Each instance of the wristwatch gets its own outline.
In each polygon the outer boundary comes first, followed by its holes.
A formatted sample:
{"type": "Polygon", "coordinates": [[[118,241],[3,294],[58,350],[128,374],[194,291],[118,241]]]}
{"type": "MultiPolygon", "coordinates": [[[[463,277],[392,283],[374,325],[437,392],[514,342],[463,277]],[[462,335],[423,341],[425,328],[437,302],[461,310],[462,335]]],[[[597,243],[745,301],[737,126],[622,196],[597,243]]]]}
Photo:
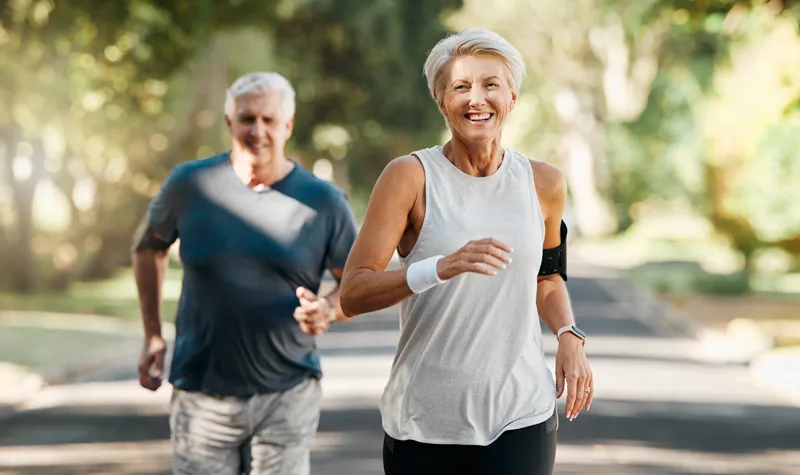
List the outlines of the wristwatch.
{"type": "Polygon", "coordinates": [[[587,337],[585,333],[576,326],[574,325],[567,325],[560,328],[557,333],[557,339],[559,339],[562,334],[566,332],[570,332],[577,336],[580,339],[585,342],[587,337]]]}

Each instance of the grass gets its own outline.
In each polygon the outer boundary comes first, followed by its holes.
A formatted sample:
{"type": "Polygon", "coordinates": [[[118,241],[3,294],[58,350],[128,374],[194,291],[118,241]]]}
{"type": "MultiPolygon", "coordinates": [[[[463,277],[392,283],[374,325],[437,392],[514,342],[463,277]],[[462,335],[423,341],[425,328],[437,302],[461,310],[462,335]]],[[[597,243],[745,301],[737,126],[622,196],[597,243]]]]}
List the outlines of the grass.
{"type": "MultiPolygon", "coordinates": [[[[571,256],[589,264],[618,269],[627,280],[637,285],[642,285],[660,294],[681,296],[698,295],[753,295],[772,296],[791,299],[800,297],[800,271],[778,271],[769,268],[775,260],[775,252],[764,252],[765,259],[756,259],[756,271],[747,277],[741,270],[744,264],[743,257],[699,219],[688,217],[654,217],[637,223],[623,234],[599,239],[578,239],[571,244],[571,256]]],[[[778,257],[786,268],[792,268],[788,255],[778,257]]]]}
{"type": "MultiPolygon", "coordinates": [[[[137,292],[131,269],[125,268],[112,278],[100,281],[74,283],[66,293],[40,293],[28,295],[0,293],[0,310],[26,311],[98,315],[131,319],[140,319],[140,314],[137,292]]],[[[164,321],[173,321],[180,293],[182,270],[170,267],[164,283],[162,314],[164,321]]]]}
{"type": "MultiPolygon", "coordinates": [[[[140,315],[137,292],[131,268],[121,270],[112,278],[100,281],[76,283],[65,293],[23,295],[17,294],[0,294],[0,362],[6,362],[25,369],[38,371],[52,367],[94,365],[97,361],[80,361],[93,354],[91,351],[141,343],[139,319],[140,315]],[[84,317],[64,319],[57,316],[35,315],[35,313],[78,314],[112,317],[107,323],[120,322],[117,327],[102,324],[102,319],[84,317]],[[34,312],[31,316],[16,317],[9,313],[2,315],[3,310],[34,312]]],[[[169,268],[164,284],[163,321],[173,322],[180,292],[182,271],[178,268],[169,268]]]]}
{"type": "MultiPolygon", "coordinates": [[[[142,337],[133,334],[89,331],[77,329],[50,328],[17,326],[3,326],[0,335],[0,361],[7,362],[26,368],[45,368],[59,364],[66,364],[78,362],[93,350],[127,342],[133,339],[138,343],[142,337]]],[[[86,362],[93,364],[97,362],[86,362]]]]}

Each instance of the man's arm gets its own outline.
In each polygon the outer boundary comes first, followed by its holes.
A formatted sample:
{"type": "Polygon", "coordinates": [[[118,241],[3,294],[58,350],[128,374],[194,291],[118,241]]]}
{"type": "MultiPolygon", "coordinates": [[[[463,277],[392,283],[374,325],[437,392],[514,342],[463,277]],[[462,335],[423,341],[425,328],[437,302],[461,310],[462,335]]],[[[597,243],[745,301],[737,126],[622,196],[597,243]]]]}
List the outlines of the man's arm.
{"type": "MultiPolygon", "coordinates": [[[[159,241],[152,234],[149,238],[145,238],[133,252],[132,257],[134,276],[137,288],[144,331],[144,343],[138,367],[140,384],[144,388],[155,391],[160,387],[163,375],[164,361],[166,350],[166,343],[162,334],[161,317],[162,289],[169,259],[168,249],[159,249],[146,246],[147,240],[159,241]]],[[[162,241],[160,247],[167,247],[167,244],[162,241]]]]}
{"type": "Polygon", "coordinates": [[[358,231],[357,223],[345,194],[338,189],[339,194],[337,199],[332,202],[333,207],[330,214],[330,234],[327,241],[325,253],[324,267],[329,270],[336,282],[334,288],[325,295],[317,295],[303,287],[296,288],[296,292],[300,305],[294,310],[294,316],[303,332],[313,335],[320,335],[329,329],[330,325],[334,322],[343,322],[350,319],[344,315],[341,307],[340,292],[340,286],[345,264],[358,231]]]}
{"type": "Polygon", "coordinates": [[[169,259],[169,249],[178,237],[176,209],[179,209],[181,183],[179,172],[177,168],[167,179],[157,195],[150,204],[145,218],[134,236],[132,255],[134,273],[139,299],[145,338],[139,365],[140,384],[146,389],[155,390],[161,385],[166,344],[162,336],[161,319],[162,289],[169,259]]]}
{"type": "Polygon", "coordinates": [[[132,257],[134,276],[137,287],[145,336],[147,338],[154,336],[162,337],[161,320],[162,288],[169,258],[167,251],[144,249],[133,253],[132,257]]]}

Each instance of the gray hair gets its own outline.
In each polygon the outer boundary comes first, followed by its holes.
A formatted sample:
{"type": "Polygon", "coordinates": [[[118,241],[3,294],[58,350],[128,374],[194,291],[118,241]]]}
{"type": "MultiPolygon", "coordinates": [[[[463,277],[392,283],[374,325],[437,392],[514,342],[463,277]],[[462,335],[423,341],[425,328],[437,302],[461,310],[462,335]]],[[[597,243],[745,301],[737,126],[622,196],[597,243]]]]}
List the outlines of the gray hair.
{"type": "Polygon", "coordinates": [[[281,97],[283,105],[283,111],[288,118],[293,116],[295,112],[295,91],[291,84],[286,78],[279,74],[274,72],[253,72],[244,75],[235,80],[231,86],[226,91],[226,98],[224,106],[224,112],[227,117],[232,118],[234,114],[234,104],[236,99],[246,95],[269,92],[278,92],[281,97]]]}
{"type": "Polygon", "coordinates": [[[438,102],[437,93],[441,87],[445,72],[453,59],[460,57],[481,54],[493,55],[501,59],[505,64],[511,76],[511,87],[518,93],[526,73],[526,69],[522,55],[518,50],[500,35],[492,31],[481,29],[468,29],[456,34],[452,34],[441,40],[431,50],[425,63],[423,71],[426,77],[429,91],[434,100],[438,102]]]}

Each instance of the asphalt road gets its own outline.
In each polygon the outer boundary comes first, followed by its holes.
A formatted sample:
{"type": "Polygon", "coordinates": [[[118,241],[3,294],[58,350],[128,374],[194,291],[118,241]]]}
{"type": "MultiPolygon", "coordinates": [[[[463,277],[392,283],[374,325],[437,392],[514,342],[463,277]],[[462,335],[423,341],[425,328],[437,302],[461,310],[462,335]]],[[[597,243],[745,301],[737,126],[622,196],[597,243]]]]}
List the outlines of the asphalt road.
{"type": "MultiPolygon", "coordinates": [[[[714,474],[781,475],[800,474],[800,410],[754,380],[744,366],[707,363],[707,349],[697,341],[676,335],[648,308],[614,291],[609,282],[577,277],[568,281],[578,321],[591,337],[587,350],[595,375],[597,396],[591,411],[569,422],[562,415],[556,466],[556,474],[629,475],[710,475],[714,474]]],[[[170,474],[169,432],[166,413],[170,392],[168,386],[153,394],[136,387],[133,361],[78,383],[48,388],[30,401],[25,411],[0,420],[0,475],[43,474],[170,474]]],[[[397,337],[396,309],[361,317],[332,331],[319,340],[323,350],[325,406],[312,458],[312,474],[382,474],[380,418],[376,406],[387,375],[397,337]]],[[[548,338],[546,350],[552,365],[555,349],[555,338],[548,338]]]]}

